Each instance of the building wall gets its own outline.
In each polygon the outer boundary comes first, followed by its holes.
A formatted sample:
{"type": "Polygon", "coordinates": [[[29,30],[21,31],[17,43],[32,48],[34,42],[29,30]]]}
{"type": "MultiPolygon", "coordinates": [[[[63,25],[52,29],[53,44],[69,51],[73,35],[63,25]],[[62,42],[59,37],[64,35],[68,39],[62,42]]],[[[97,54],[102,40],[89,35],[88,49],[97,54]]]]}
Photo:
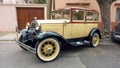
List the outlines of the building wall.
{"type": "Polygon", "coordinates": [[[5,4],[26,4],[27,3],[34,4],[38,2],[38,0],[2,0],[2,3],[5,4]]]}
{"type": "Polygon", "coordinates": [[[45,14],[44,19],[46,19],[46,12],[47,14],[46,9],[46,5],[37,5],[39,4],[33,5],[23,5],[9,4],[0,4],[0,31],[5,31],[14,32],[17,30],[15,29],[17,25],[17,18],[16,7],[44,7],[45,8],[44,11],[45,11],[44,14],[44,16],[45,14]]]}
{"type": "Polygon", "coordinates": [[[120,0],[118,0],[114,2],[111,6],[111,11],[110,9],[111,13],[111,25],[112,27],[110,28],[114,29],[114,26],[118,23],[120,23],[120,22],[117,22],[116,19],[117,15],[116,17],[117,13],[117,8],[120,8],[120,4],[120,0]],[[116,5],[116,3],[119,4],[119,5],[116,5]]]}
{"type": "Polygon", "coordinates": [[[15,31],[15,28],[17,24],[16,11],[15,6],[11,6],[7,5],[9,6],[4,5],[0,5],[0,31],[15,31]]]}

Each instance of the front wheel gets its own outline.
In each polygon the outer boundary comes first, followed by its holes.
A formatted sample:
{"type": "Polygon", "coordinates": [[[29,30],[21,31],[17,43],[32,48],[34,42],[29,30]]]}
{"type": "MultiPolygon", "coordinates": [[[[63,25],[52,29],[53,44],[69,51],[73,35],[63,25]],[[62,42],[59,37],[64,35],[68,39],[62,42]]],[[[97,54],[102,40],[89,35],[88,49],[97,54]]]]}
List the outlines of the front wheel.
{"type": "Polygon", "coordinates": [[[100,37],[98,33],[96,31],[92,36],[90,42],[91,40],[90,44],[91,43],[90,45],[93,47],[97,47],[99,43],[100,37]]]}
{"type": "Polygon", "coordinates": [[[52,38],[47,38],[43,40],[42,41],[37,43],[36,48],[36,54],[39,60],[40,59],[42,61],[47,62],[55,60],[58,56],[60,52],[60,45],[58,41],[56,39],[52,38]]]}

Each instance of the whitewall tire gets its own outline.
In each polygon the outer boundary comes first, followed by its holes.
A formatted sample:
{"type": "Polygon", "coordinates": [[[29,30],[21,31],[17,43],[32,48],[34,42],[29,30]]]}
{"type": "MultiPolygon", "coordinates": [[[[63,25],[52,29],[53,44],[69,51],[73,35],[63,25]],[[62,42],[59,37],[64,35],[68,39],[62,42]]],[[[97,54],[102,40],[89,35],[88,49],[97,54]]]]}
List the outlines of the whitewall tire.
{"type": "Polygon", "coordinates": [[[43,40],[37,44],[36,50],[36,54],[38,58],[42,61],[47,62],[55,60],[58,56],[60,52],[60,45],[58,41],[56,39],[52,38],[47,38],[43,40]]]}

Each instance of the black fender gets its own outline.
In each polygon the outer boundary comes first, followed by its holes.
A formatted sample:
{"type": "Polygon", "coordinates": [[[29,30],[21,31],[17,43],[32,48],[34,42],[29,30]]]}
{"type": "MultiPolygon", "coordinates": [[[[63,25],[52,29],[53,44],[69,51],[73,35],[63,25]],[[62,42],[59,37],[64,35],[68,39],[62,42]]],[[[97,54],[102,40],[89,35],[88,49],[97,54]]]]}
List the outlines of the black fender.
{"type": "Polygon", "coordinates": [[[28,29],[24,29],[19,32],[23,35],[26,35],[28,33],[28,29]]]}
{"type": "Polygon", "coordinates": [[[24,39],[28,39],[27,38],[28,29],[24,29],[20,31],[21,35],[24,39]]]}
{"type": "Polygon", "coordinates": [[[28,29],[24,29],[20,31],[21,35],[20,38],[19,36],[19,41],[27,45],[32,45],[32,40],[30,39],[28,39],[28,34],[29,30],[28,29]],[[25,40],[24,41],[20,40],[21,39],[25,40]]]}
{"type": "Polygon", "coordinates": [[[97,28],[93,28],[90,32],[88,36],[89,37],[89,41],[90,40],[95,32],[97,32],[99,35],[101,40],[101,33],[99,29],[97,28]]]}
{"type": "Polygon", "coordinates": [[[36,34],[35,40],[36,38],[39,42],[40,41],[47,38],[55,38],[61,43],[67,43],[69,42],[65,39],[59,34],[55,32],[43,32],[39,33],[37,36],[36,34]]]}

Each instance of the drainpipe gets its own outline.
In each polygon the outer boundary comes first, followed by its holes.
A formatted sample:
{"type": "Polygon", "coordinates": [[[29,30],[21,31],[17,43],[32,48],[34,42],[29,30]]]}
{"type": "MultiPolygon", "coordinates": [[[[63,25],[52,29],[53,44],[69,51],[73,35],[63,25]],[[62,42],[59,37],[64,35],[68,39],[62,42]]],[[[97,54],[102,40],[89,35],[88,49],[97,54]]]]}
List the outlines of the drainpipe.
{"type": "Polygon", "coordinates": [[[51,14],[52,4],[52,0],[46,0],[47,12],[47,19],[50,19],[51,18],[51,14]]]}

